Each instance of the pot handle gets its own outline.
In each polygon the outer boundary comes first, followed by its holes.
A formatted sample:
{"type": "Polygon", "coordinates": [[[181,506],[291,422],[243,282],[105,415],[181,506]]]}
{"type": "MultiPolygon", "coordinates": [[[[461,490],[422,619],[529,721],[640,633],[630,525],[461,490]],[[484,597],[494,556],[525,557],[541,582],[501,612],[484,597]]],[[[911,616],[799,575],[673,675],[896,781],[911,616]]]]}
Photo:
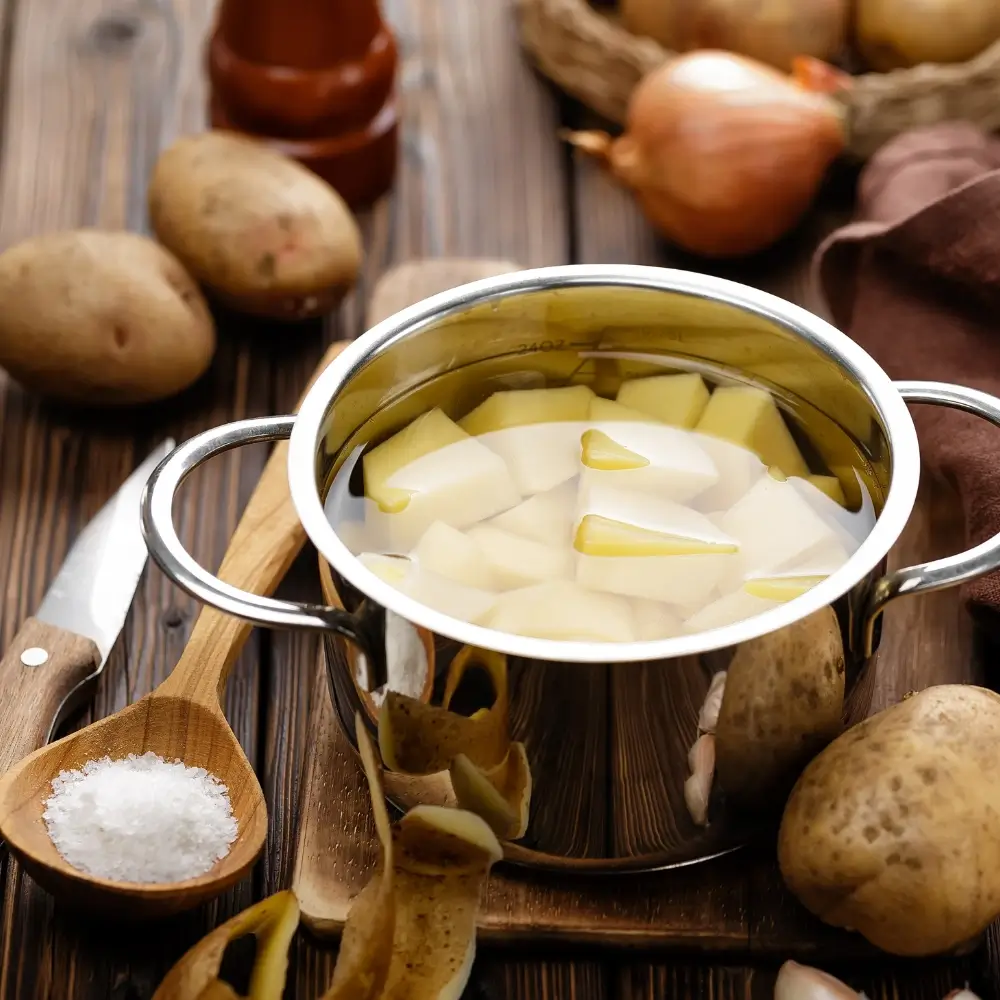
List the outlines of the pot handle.
{"type": "MultiPolygon", "coordinates": [[[[868,593],[862,619],[864,656],[870,656],[874,648],[875,627],[886,606],[897,597],[928,592],[962,584],[1000,567],[1000,533],[961,553],[890,572],[876,581],[868,593]]],[[[906,402],[940,405],[962,410],[981,417],[1000,427],[1000,399],[978,390],[951,384],[928,381],[900,381],[893,384],[906,402]]]]}
{"type": "Polygon", "coordinates": [[[178,446],[156,467],[146,484],[141,501],[141,523],[143,535],[152,558],[172,581],[198,600],[228,614],[265,626],[333,631],[357,644],[367,656],[370,652],[364,624],[359,617],[338,608],[279,600],[249,593],[226,583],[199,565],[184,547],[177,533],[172,514],[174,498],[180,485],[194,469],[212,457],[240,446],[283,439],[290,436],[295,419],[292,415],[235,421],[201,433],[178,446]]]}

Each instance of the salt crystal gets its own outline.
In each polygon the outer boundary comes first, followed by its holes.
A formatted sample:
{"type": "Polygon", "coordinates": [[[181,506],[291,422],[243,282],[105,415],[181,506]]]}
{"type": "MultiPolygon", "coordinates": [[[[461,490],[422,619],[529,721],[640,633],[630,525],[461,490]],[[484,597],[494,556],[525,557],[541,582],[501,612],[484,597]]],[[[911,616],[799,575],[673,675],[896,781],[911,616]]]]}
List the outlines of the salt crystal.
{"type": "Polygon", "coordinates": [[[80,770],[62,771],[52,780],[52,795],[46,800],[43,818],[56,849],[71,866],[92,876],[118,881],[145,883],[179,882],[202,875],[228,854],[238,832],[226,786],[205,769],[167,761],[151,752],[115,760],[106,757],[85,763],[80,770]]]}

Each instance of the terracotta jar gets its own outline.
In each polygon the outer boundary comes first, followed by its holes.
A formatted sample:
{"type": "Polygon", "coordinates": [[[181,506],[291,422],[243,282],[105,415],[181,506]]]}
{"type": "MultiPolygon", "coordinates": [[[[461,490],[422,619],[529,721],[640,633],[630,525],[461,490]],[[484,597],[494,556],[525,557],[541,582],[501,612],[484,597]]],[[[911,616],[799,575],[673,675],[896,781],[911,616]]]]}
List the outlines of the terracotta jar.
{"type": "Polygon", "coordinates": [[[210,116],[213,127],[231,129],[255,136],[304,163],[330,182],[352,207],[371,203],[391,186],[397,159],[397,112],[394,86],[397,62],[396,42],[380,15],[376,0],[222,0],[207,55],[211,93],[210,116]]]}

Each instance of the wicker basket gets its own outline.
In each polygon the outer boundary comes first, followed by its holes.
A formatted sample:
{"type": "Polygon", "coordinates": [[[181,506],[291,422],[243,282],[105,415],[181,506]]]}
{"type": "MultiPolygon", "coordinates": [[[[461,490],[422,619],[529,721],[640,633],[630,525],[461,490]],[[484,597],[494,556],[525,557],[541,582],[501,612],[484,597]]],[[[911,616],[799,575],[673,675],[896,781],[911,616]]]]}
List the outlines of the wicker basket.
{"type": "MultiPolygon", "coordinates": [[[[623,123],[629,96],[637,81],[672,55],[652,39],[637,37],[591,7],[586,0],[515,0],[522,44],[544,74],[564,90],[610,120],[623,123]]],[[[924,65],[883,74],[871,73],[855,76],[852,89],[840,98],[849,108],[850,152],[865,159],[887,140],[905,130],[946,120],[968,120],[989,131],[1000,129],[1000,41],[969,62],[952,65],[924,65]]]]}

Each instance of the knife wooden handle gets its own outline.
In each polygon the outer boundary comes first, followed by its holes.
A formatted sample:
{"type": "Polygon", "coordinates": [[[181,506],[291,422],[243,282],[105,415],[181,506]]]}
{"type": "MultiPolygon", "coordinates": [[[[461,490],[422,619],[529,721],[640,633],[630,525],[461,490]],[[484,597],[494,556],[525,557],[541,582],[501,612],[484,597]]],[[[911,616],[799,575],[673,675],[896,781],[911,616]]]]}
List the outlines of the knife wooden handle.
{"type": "Polygon", "coordinates": [[[0,776],[22,758],[45,744],[65,700],[84,682],[98,671],[101,661],[100,651],[90,639],[45,623],[30,617],[24,623],[0,661],[0,776]]]}

